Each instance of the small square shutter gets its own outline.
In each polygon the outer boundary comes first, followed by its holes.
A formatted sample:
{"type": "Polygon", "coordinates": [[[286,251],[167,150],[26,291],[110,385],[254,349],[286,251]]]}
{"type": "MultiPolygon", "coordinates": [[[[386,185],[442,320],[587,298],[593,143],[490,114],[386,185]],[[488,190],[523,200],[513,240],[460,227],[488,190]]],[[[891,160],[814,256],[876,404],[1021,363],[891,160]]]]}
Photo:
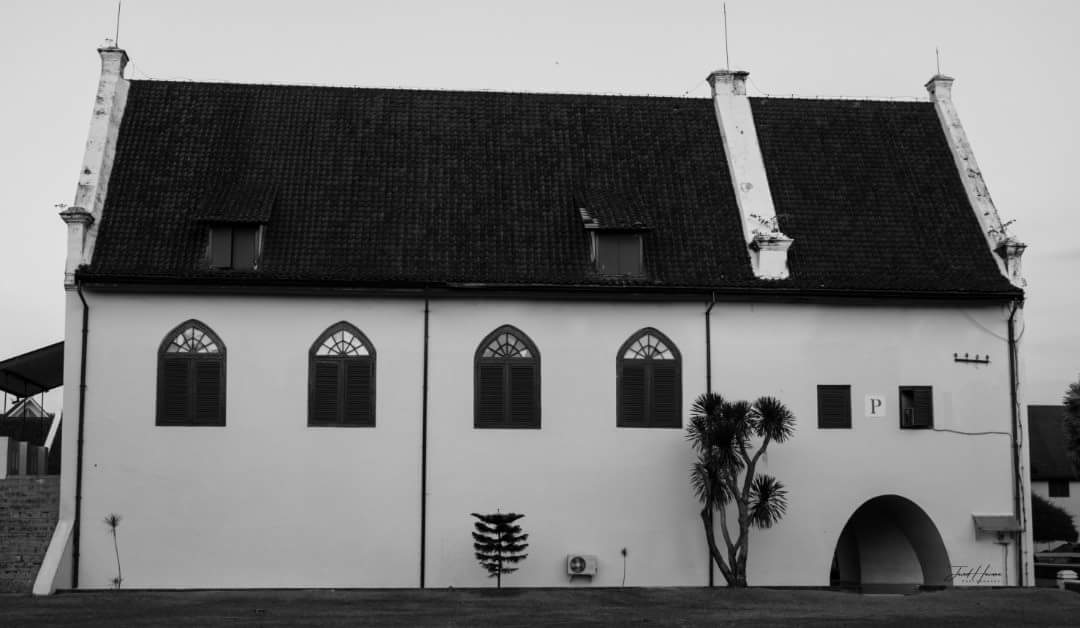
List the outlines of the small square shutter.
{"type": "Polygon", "coordinates": [[[357,425],[374,426],[374,421],[372,378],[372,364],[369,359],[351,358],[344,360],[344,390],[343,423],[351,425],[357,425]]]}
{"type": "Polygon", "coordinates": [[[846,385],[819,385],[817,389],[818,397],[818,428],[851,428],[851,409],[850,386],[846,385]]]}
{"type": "Polygon", "coordinates": [[[161,357],[161,366],[159,374],[157,425],[182,425],[190,422],[190,399],[189,394],[190,360],[185,357],[161,357]]]}
{"type": "Polygon", "coordinates": [[[309,424],[333,424],[339,421],[340,396],[339,391],[339,360],[314,360],[312,364],[311,385],[309,407],[309,424]]]}
{"type": "Polygon", "coordinates": [[[230,268],[232,263],[232,228],[227,226],[214,226],[210,228],[210,266],[213,268],[230,268]]]}
{"type": "Polygon", "coordinates": [[[474,426],[478,428],[503,426],[505,419],[505,391],[504,364],[486,364],[480,363],[477,369],[476,394],[476,412],[474,422],[474,426]]]}
{"type": "Polygon", "coordinates": [[[655,427],[681,427],[681,386],[679,366],[677,362],[669,360],[658,360],[653,362],[652,406],[651,425],[655,427]]]}
{"type": "Polygon", "coordinates": [[[197,425],[224,425],[224,399],[222,381],[222,361],[214,359],[195,359],[195,414],[193,423],[197,425]]]}
{"type": "Polygon", "coordinates": [[[933,423],[932,391],[931,387],[926,386],[914,387],[913,394],[913,406],[915,410],[915,426],[922,427],[931,427],[933,423]]]}
{"type": "Polygon", "coordinates": [[[539,427],[539,415],[537,406],[536,371],[536,364],[515,364],[511,361],[510,370],[510,414],[509,423],[511,427],[524,427],[528,428],[539,427]]]}

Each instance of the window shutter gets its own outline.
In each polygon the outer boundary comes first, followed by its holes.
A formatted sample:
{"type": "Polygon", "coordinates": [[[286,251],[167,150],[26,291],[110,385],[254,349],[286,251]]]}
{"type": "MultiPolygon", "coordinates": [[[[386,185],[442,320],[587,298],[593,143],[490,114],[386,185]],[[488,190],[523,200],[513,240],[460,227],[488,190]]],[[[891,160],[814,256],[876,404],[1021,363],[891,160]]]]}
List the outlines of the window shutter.
{"type": "Polygon", "coordinates": [[[642,427],[646,425],[645,414],[645,406],[646,370],[643,363],[633,363],[627,362],[622,367],[621,377],[620,407],[617,425],[627,427],[642,427]]]}
{"type": "Polygon", "coordinates": [[[475,427],[500,427],[505,421],[505,397],[504,364],[482,364],[477,367],[475,427]]]}
{"type": "Polygon", "coordinates": [[[818,428],[851,428],[851,409],[850,386],[846,385],[819,385],[817,389],[818,395],[818,428]]]}
{"type": "Polygon", "coordinates": [[[651,425],[659,427],[681,427],[681,385],[679,367],[677,363],[665,360],[661,361],[653,361],[652,409],[651,418],[651,425]]]}
{"type": "Polygon", "coordinates": [[[619,255],[619,270],[620,274],[641,274],[641,237],[637,235],[623,235],[618,239],[619,255]]]}
{"type": "Polygon", "coordinates": [[[233,269],[244,270],[250,270],[254,269],[257,253],[257,226],[246,225],[233,227],[231,265],[233,269]]]}
{"type": "Polygon", "coordinates": [[[195,415],[192,422],[197,425],[219,425],[224,424],[222,374],[222,364],[220,360],[195,359],[195,415]]]}
{"type": "Polygon", "coordinates": [[[915,410],[915,425],[921,427],[931,427],[933,423],[932,391],[931,387],[916,387],[914,390],[914,401],[913,406],[915,410]]]}
{"type": "Polygon", "coordinates": [[[357,358],[344,359],[344,405],[343,420],[344,424],[374,426],[374,421],[372,379],[372,364],[370,360],[357,358]]]}
{"type": "Polygon", "coordinates": [[[312,364],[313,373],[310,396],[309,417],[309,424],[330,424],[339,422],[338,409],[340,405],[339,382],[339,374],[340,360],[314,360],[312,364]]]}
{"type": "Polygon", "coordinates": [[[534,364],[510,364],[510,410],[509,423],[511,427],[539,427],[536,388],[536,368],[534,364]]]}
{"type": "Polygon", "coordinates": [[[160,362],[157,425],[181,425],[189,422],[189,374],[191,360],[181,357],[163,357],[160,362]]]}
{"type": "Polygon", "coordinates": [[[210,228],[210,265],[214,268],[230,268],[232,263],[232,228],[225,226],[215,226],[210,228]]]}

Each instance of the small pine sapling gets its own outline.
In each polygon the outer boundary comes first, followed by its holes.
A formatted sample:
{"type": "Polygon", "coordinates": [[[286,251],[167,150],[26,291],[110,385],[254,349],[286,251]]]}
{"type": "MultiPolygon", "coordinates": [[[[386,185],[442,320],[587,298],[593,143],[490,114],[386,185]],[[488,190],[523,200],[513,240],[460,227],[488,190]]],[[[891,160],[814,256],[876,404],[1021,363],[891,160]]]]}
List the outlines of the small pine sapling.
{"type": "Polygon", "coordinates": [[[497,587],[501,589],[501,574],[517,571],[515,565],[528,556],[523,552],[528,546],[528,534],[522,533],[522,528],[514,522],[525,516],[522,514],[497,512],[488,514],[471,513],[477,520],[473,534],[475,555],[480,564],[488,571],[490,577],[496,577],[497,587]]]}

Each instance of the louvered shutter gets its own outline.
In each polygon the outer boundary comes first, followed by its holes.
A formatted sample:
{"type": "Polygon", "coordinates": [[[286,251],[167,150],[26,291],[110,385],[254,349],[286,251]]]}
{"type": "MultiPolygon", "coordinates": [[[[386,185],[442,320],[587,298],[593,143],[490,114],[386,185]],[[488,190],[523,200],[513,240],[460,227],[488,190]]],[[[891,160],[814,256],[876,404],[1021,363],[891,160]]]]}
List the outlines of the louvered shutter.
{"type": "Polygon", "coordinates": [[[339,382],[340,360],[321,360],[315,359],[312,364],[312,368],[309,407],[309,424],[332,424],[339,422],[339,410],[341,396],[339,382]]]}
{"type": "Polygon", "coordinates": [[[232,263],[232,228],[227,226],[215,226],[210,228],[210,265],[214,268],[229,268],[232,263]]]}
{"type": "Polygon", "coordinates": [[[620,383],[619,415],[617,421],[617,426],[630,427],[642,427],[646,425],[645,409],[646,399],[646,369],[643,363],[625,362],[622,367],[620,383]]]}
{"type": "Polygon", "coordinates": [[[658,360],[653,362],[651,401],[652,408],[650,425],[657,427],[681,427],[681,383],[679,366],[677,362],[668,360],[658,360]]]}
{"type": "Polygon", "coordinates": [[[817,389],[818,393],[818,427],[823,429],[834,428],[851,428],[851,409],[850,386],[846,385],[819,385],[817,389]]]}
{"type": "Polygon", "coordinates": [[[190,422],[190,389],[189,382],[191,361],[187,358],[176,356],[161,357],[158,379],[158,402],[157,425],[182,425],[190,422]]]}
{"type": "Polygon", "coordinates": [[[933,423],[932,391],[931,387],[915,387],[913,391],[913,405],[915,412],[914,426],[919,427],[931,427],[933,423]]]}
{"type": "Polygon", "coordinates": [[[224,425],[224,398],[222,361],[215,359],[194,359],[195,378],[194,395],[195,414],[192,422],[196,425],[224,425]]]}
{"type": "Polygon", "coordinates": [[[372,365],[370,359],[352,358],[344,359],[344,389],[343,424],[373,426],[374,422],[372,365]]]}
{"type": "Polygon", "coordinates": [[[536,372],[536,365],[531,363],[525,364],[515,364],[512,360],[509,367],[510,375],[509,423],[511,427],[539,427],[539,420],[536,372]]]}
{"type": "Polygon", "coordinates": [[[478,428],[493,427],[501,427],[505,422],[505,386],[504,363],[482,363],[477,366],[476,397],[476,406],[474,426],[478,428]]]}

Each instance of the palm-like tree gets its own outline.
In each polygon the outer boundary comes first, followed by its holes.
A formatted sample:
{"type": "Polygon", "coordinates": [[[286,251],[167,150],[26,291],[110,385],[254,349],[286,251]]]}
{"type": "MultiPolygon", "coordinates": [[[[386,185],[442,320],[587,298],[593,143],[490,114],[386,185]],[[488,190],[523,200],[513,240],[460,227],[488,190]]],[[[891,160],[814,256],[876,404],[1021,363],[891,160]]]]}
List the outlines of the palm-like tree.
{"type": "Polygon", "coordinates": [[[1080,473],[1080,379],[1078,381],[1069,385],[1063,398],[1063,423],[1066,439],[1067,448],[1071,455],[1073,465],[1077,472],[1080,473]]]}
{"type": "Polygon", "coordinates": [[[755,472],[758,463],[772,442],[783,442],[793,435],[795,417],[783,403],[772,397],[762,397],[751,403],[744,401],[728,402],[718,394],[709,392],[699,396],[692,405],[687,437],[699,457],[691,469],[691,483],[703,507],[700,513],[710,554],[730,587],[745,587],[750,527],[769,528],[779,521],[785,512],[787,504],[785,487],[775,477],[755,472]],[[722,554],[715,537],[715,516],[719,513],[719,526],[726,550],[726,557],[722,554]],[[729,507],[737,523],[738,534],[734,538],[728,527],[729,507]]]}

